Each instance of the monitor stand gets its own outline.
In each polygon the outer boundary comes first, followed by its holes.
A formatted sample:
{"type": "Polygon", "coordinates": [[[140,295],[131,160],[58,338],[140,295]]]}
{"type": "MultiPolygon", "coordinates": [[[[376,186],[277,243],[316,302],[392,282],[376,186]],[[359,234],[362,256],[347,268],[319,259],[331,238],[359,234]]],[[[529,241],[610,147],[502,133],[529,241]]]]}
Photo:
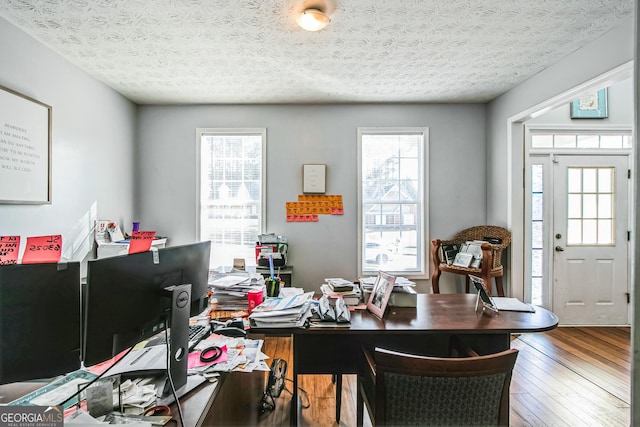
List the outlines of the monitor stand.
{"type": "MultiPolygon", "coordinates": [[[[191,300],[191,284],[185,284],[181,285],[175,285],[164,289],[171,294],[170,327],[169,352],[169,370],[174,386],[176,390],[183,388],[187,383],[188,357],[188,342],[189,324],[191,300]]],[[[167,377],[166,386],[162,388],[164,395],[172,390],[167,377]]]]}

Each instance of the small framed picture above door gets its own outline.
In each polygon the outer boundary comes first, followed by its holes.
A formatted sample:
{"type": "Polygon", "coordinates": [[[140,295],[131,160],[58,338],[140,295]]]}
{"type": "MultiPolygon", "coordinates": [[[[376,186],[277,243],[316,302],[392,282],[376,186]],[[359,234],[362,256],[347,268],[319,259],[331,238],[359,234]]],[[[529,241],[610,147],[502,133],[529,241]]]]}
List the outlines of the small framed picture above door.
{"type": "Polygon", "coordinates": [[[571,119],[608,118],[607,93],[607,88],[602,89],[585,94],[579,98],[571,102],[570,107],[571,115],[571,119]]]}

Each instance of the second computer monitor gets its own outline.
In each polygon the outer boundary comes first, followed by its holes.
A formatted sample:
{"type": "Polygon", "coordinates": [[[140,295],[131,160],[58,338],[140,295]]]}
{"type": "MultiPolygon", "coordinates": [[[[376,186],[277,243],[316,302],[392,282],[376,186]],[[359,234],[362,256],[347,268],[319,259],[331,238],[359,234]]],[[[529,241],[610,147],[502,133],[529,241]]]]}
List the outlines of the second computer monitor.
{"type": "Polygon", "coordinates": [[[208,290],[208,278],[210,250],[210,241],[196,243],[159,249],[159,250],[88,261],[87,281],[85,296],[84,348],[83,355],[84,364],[88,366],[108,360],[127,348],[165,328],[171,305],[171,297],[164,289],[174,285],[190,284],[194,312],[200,308],[208,290]]]}
{"type": "Polygon", "coordinates": [[[47,378],[71,372],[80,368],[81,333],[80,296],[80,267],[78,262],[61,263],[23,264],[0,266],[0,384],[26,380],[47,378]]]}

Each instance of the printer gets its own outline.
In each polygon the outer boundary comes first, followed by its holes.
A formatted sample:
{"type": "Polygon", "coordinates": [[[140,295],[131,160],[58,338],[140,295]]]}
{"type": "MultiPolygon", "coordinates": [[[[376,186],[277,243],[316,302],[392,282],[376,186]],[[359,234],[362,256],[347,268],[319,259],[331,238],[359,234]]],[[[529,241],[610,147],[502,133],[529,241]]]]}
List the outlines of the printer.
{"type": "Polygon", "coordinates": [[[287,264],[287,257],[288,247],[287,238],[272,233],[270,234],[262,234],[258,235],[258,240],[255,247],[256,261],[256,266],[269,268],[269,259],[272,258],[274,267],[285,267],[287,264]]]}

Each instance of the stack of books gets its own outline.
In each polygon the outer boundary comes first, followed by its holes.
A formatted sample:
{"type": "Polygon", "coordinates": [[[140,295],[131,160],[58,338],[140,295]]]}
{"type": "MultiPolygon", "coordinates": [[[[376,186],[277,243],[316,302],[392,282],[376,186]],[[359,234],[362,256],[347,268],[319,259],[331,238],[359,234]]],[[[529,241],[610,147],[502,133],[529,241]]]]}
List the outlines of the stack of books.
{"type": "Polygon", "coordinates": [[[359,287],[354,284],[354,283],[341,278],[326,278],[324,284],[321,285],[321,292],[328,297],[330,301],[335,301],[336,298],[342,298],[347,306],[357,306],[361,301],[361,292],[359,287]]]}
{"type": "Polygon", "coordinates": [[[218,273],[212,270],[209,276],[209,287],[212,294],[211,298],[212,306],[215,310],[235,311],[242,310],[246,310],[248,306],[247,293],[252,290],[260,290],[264,291],[265,287],[264,277],[258,273],[244,272],[218,273]]]}
{"type": "Polygon", "coordinates": [[[262,328],[283,328],[304,327],[308,319],[311,315],[311,305],[313,298],[313,291],[301,294],[293,295],[286,297],[276,297],[268,298],[262,303],[254,308],[249,318],[251,327],[262,328]]]}

